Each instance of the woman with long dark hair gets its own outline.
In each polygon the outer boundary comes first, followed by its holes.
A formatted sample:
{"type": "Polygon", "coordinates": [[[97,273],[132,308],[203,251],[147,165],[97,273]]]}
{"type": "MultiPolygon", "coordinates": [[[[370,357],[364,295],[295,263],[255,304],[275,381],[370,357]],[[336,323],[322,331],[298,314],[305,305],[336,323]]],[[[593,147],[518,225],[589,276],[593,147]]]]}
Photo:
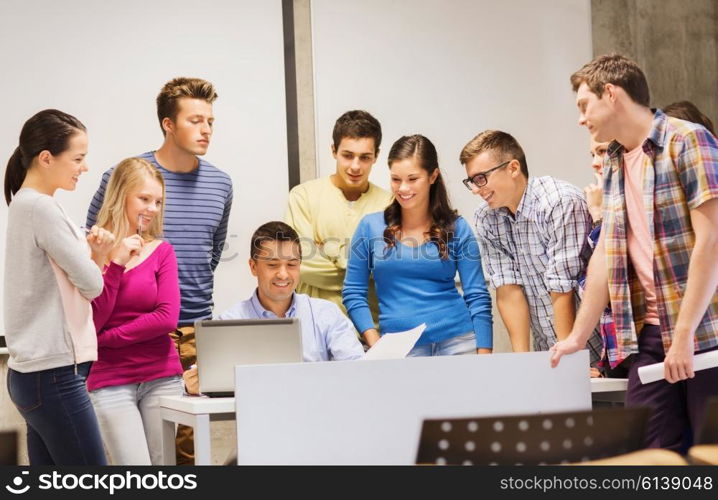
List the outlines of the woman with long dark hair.
{"type": "Polygon", "coordinates": [[[86,171],[87,136],[84,125],[74,117],[57,110],[48,109],[35,114],[23,125],[18,146],[8,162],[4,182],[5,197],[9,206],[7,230],[4,291],[5,335],[10,356],[7,383],[10,397],[27,423],[27,443],[31,465],[104,465],[106,461],[97,421],[85,384],[91,362],[97,359],[97,344],[90,301],[101,293],[104,281],[98,263],[103,262],[114,242],[112,234],[94,226],[87,236],[70,220],[54,197],[57,189],[73,191],[81,174],[86,171]]]}
{"type": "Polygon", "coordinates": [[[485,285],[477,242],[467,222],[452,209],[439,167],[436,149],[429,139],[421,135],[403,136],[393,144],[388,157],[394,200],[384,211],[368,215],[363,218],[354,234],[343,292],[344,304],[355,326],[370,346],[383,334],[408,330],[425,322],[426,328],[410,355],[417,356],[490,353],[492,348],[492,332],[491,299],[485,285]],[[374,278],[379,304],[379,332],[375,328],[367,302],[367,288],[370,277],[374,278]],[[463,296],[458,292],[455,281],[457,271],[461,280],[463,296]]]}

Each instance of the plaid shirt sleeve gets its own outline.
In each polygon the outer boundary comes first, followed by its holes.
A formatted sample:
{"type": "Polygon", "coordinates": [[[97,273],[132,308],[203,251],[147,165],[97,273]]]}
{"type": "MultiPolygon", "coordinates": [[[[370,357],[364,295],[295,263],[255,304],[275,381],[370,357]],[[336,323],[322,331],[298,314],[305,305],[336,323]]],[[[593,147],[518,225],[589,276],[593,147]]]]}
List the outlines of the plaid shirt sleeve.
{"type": "Polygon", "coordinates": [[[718,139],[704,128],[697,128],[683,137],[682,151],[677,158],[677,165],[680,181],[683,187],[689,209],[693,210],[708,200],[718,197],[718,139]]]}
{"type": "Polygon", "coordinates": [[[552,211],[548,226],[549,238],[546,252],[549,258],[546,268],[545,279],[546,287],[549,292],[566,293],[578,288],[578,279],[585,270],[589,248],[588,239],[591,229],[591,218],[585,200],[580,196],[573,194],[569,194],[562,197],[552,211]]]}
{"type": "Polygon", "coordinates": [[[497,288],[507,285],[523,285],[515,258],[500,243],[499,235],[501,220],[497,221],[492,214],[488,214],[480,209],[476,212],[474,222],[476,229],[486,275],[492,287],[497,288]]]}

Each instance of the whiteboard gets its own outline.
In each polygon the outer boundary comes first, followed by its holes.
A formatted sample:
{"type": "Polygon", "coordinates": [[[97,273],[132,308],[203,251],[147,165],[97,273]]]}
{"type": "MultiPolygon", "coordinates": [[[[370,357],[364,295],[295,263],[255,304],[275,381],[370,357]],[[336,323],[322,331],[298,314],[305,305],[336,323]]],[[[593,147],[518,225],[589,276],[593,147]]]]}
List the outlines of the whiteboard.
{"type": "Polygon", "coordinates": [[[549,368],[549,352],[409,358],[397,360],[353,361],[243,366],[235,367],[238,465],[409,465],[414,463],[423,419],[514,415],[591,410],[591,387],[587,369],[589,352],[584,350],[563,358],[556,369],[549,368]]]}
{"type": "MultiPolygon", "coordinates": [[[[75,223],[84,225],[88,205],[105,170],[124,158],[159,148],[163,139],[156,115],[155,97],[165,82],[177,76],[203,77],[215,84],[219,97],[214,105],[215,131],[206,159],[232,176],[234,196],[225,251],[215,277],[215,311],[220,311],[251,294],[256,284],[247,267],[250,234],[262,223],[283,218],[288,191],[283,37],[281,0],[215,0],[205,3],[187,0],[124,0],[120,2],[32,0],[1,0],[0,5],[0,91],[5,100],[0,127],[0,156],[3,168],[16,146],[23,122],[42,108],[57,108],[77,116],[87,126],[90,139],[88,161],[90,170],[81,177],[76,192],[58,192],[57,197],[75,223]]],[[[7,208],[3,202],[0,211],[0,257],[4,263],[7,208]]]]}
{"type": "Polygon", "coordinates": [[[486,129],[506,130],[518,140],[526,154],[530,176],[553,175],[583,187],[594,180],[590,166],[588,133],[578,125],[578,116],[569,80],[571,74],[592,58],[590,0],[512,0],[501,2],[487,0],[312,0],[312,30],[314,55],[317,153],[320,175],[330,175],[336,168],[330,153],[331,133],[335,120],[346,110],[359,108],[369,111],[381,122],[384,136],[380,155],[369,180],[388,189],[389,177],[386,159],[392,143],[402,135],[422,133],[437,146],[440,163],[454,208],[470,222],[481,201],[460,183],[467,176],[458,159],[462,147],[478,133],[486,129]]]}

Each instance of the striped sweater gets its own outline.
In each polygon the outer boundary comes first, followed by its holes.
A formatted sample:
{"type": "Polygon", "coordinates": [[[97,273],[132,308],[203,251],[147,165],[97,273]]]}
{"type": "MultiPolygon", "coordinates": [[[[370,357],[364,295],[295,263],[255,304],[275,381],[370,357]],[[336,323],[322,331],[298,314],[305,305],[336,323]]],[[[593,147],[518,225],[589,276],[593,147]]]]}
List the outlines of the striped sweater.
{"type": "MultiPolygon", "coordinates": [[[[164,236],[174,247],[178,263],[181,303],[179,325],[188,325],[199,319],[211,317],[214,272],[219,262],[227,234],[228,221],[233,197],[232,183],[229,175],[200,158],[198,168],[188,173],[176,173],[163,168],[156,159],[153,151],[138,156],[155,165],[163,175],[166,187],[164,221],[164,236]]],[[[87,227],[94,225],[105,195],[105,189],[113,169],[109,169],[103,175],[101,183],[89,207],[87,219],[87,227]]]]}

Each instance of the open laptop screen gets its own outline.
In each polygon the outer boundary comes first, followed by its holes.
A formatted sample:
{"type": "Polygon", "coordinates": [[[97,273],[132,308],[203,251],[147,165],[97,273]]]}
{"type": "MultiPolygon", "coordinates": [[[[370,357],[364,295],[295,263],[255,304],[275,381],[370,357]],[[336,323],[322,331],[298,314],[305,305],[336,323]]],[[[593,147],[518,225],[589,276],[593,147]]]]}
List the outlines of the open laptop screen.
{"type": "Polygon", "coordinates": [[[210,396],[232,396],[234,392],[234,366],[239,365],[285,363],[301,362],[303,358],[300,323],[298,317],[285,319],[221,320],[203,320],[195,322],[196,334],[197,362],[200,392],[210,396]]]}

